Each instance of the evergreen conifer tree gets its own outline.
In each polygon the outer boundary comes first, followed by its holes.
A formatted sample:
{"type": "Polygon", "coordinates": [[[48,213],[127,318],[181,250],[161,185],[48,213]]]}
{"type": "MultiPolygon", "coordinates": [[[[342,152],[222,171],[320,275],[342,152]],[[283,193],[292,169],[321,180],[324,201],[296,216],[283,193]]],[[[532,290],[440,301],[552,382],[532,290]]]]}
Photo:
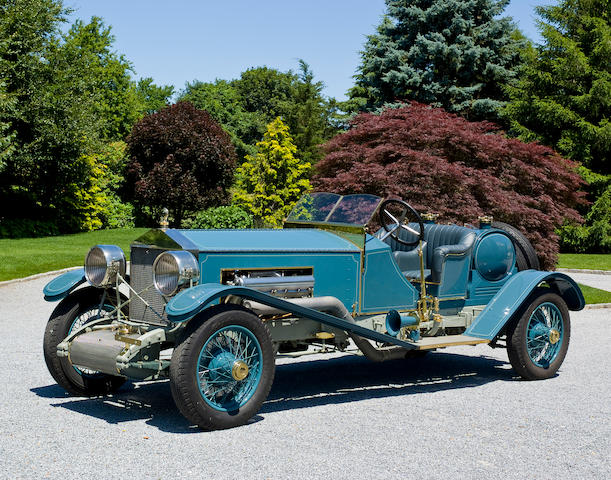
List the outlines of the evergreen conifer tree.
{"type": "Polygon", "coordinates": [[[499,120],[498,112],[506,99],[502,88],[513,79],[515,67],[520,64],[520,48],[525,42],[510,18],[498,18],[510,0],[386,0],[387,11],[375,34],[369,36],[362,53],[362,62],[356,76],[356,85],[349,93],[348,110],[372,111],[386,104],[402,100],[413,100],[443,108],[472,120],[499,120]]]}
{"type": "Polygon", "coordinates": [[[236,171],[236,187],[234,193],[234,202],[253,214],[257,226],[265,225],[275,227],[281,226],[283,221],[302,194],[311,188],[308,176],[311,165],[307,162],[303,162],[295,157],[297,150],[287,127],[279,117],[268,125],[262,141],[257,143],[257,153],[253,155],[246,155],[246,161],[236,171]]]}
{"type": "Polygon", "coordinates": [[[519,83],[510,89],[511,101],[507,107],[513,133],[528,141],[537,140],[552,147],[565,156],[578,161],[598,173],[610,173],[611,141],[611,0],[561,0],[559,4],[536,8],[543,21],[539,23],[544,44],[530,51],[529,58],[521,73],[519,83]]]}

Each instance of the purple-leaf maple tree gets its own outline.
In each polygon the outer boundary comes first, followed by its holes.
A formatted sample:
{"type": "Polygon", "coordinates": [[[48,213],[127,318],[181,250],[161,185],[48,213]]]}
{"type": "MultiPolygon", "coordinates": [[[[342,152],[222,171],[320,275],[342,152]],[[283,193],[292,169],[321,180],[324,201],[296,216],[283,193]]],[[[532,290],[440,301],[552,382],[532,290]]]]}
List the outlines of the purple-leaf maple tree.
{"type": "Polygon", "coordinates": [[[508,223],[522,231],[535,247],[543,268],[554,269],[557,259],[559,241],[554,229],[568,220],[582,222],[576,207],[585,202],[581,179],[575,171],[577,165],[544,146],[508,138],[494,124],[487,122],[471,122],[443,110],[414,102],[395,109],[387,109],[380,114],[361,114],[355,117],[349,130],[338,135],[324,145],[325,157],[319,162],[313,183],[317,189],[339,193],[363,193],[402,198],[421,212],[439,213],[441,222],[476,224],[480,215],[492,215],[496,220],[508,223]]]}
{"type": "Polygon", "coordinates": [[[129,162],[127,166],[127,177],[132,197],[136,204],[149,207],[154,215],[158,215],[161,208],[168,207],[174,223],[178,227],[185,214],[209,207],[226,204],[229,199],[228,190],[232,183],[236,159],[235,151],[229,136],[207,112],[196,108],[190,102],[178,102],[140,120],[134,127],[127,139],[129,162]]]}

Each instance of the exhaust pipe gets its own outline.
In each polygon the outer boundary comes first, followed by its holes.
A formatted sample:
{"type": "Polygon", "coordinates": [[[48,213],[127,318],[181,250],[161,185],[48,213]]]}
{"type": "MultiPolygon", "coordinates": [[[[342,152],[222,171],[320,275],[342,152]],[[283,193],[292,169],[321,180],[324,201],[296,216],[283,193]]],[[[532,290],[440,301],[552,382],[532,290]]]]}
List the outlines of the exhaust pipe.
{"type": "MultiPolygon", "coordinates": [[[[329,296],[310,298],[284,299],[289,302],[307,308],[323,312],[342,319],[351,323],[356,324],[352,316],[341,301],[335,297],[329,296]]],[[[409,351],[400,347],[395,347],[382,350],[375,347],[366,339],[355,334],[347,332],[362,353],[370,360],[374,362],[381,362],[396,359],[405,358],[409,351]]],[[[246,301],[242,304],[259,315],[271,315],[285,313],[284,311],[267,305],[252,301],[246,301]]]]}

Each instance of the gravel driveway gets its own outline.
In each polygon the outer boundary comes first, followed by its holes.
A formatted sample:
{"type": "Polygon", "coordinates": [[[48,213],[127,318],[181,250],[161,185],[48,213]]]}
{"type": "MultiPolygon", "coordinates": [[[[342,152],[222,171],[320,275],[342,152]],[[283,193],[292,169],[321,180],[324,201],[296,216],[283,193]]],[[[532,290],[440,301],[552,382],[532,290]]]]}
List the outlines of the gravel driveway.
{"type": "Polygon", "coordinates": [[[113,398],[69,398],[48,374],[41,351],[45,322],[55,305],[42,301],[41,289],[49,277],[0,287],[0,320],[5,344],[0,381],[0,478],[47,478],[126,479],[170,478],[239,479],[333,478],[342,479],[398,478],[505,479],[611,478],[611,309],[588,310],[572,314],[573,326],[570,350],[558,377],[537,383],[515,380],[504,350],[493,350],[486,346],[458,347],[430,354],[426,358],[378,364],[351,355],[316,356],[280,361],[270,397],[252,423],[229,431],[203,432],[193,429],[175,409],[167,382],[127,384],[113,398]]]}

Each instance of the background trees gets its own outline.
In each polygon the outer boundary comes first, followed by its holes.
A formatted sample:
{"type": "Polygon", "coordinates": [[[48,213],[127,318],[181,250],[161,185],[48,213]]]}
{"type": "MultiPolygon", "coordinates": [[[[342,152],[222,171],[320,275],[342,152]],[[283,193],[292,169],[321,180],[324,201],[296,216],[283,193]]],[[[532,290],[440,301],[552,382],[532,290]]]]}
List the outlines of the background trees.
{"type": "Polygon", "coordinates": [[[609,205],[611,194],[611,15],[611,3],[607,0],[560,0],[558,4],[537,8],[537,12],[543,19],[540,25],[544,42],[536,48],[529,50],[526,63],[520,72],[518,83],[509,88],[511,100],[505,111],[511,122],[511,133],[527,141],[536,140],[552,147],[565,156],[583,163],[582,175],[589,184],[589,199],[594,204],[586,216],[585,226],[567,225],[561,230],[564,248],[576,251],[611,251],[611,231],[609,205]]]}
{"type": "Polygon", "coordinates": [[[281,117],[293,135],[293,140],[297,148],[297,156],[306,162],[314,163],[322,156],[318,146],[338,131],[332,117],[335,106],[335,102],[324,97],[322,93],[323,83],[314,81],[314,76],[308,64],[300,59],[300,69],[298,75],[291,71],[283,72],[267,67],[250,68],[243,72],[239,78],[231,81],[218,80],[213,83],[195,82],[188,84],[180,99],[189,100],[198,108],[208,111],[231,135],[240,160],[249,154],[256,154],[256,144],[264,135],[267,125],[277,117],[281,117]]]}
{"type": "Polygon", "coordinates": [[[370,111],[398,100],[414,100],[440,107],[474,120],[499,120],[498,111],[506,99],[503,89],[514,77],[514,70],[520,60],[519,49],[524,43],[514,24],[507,18],[498,18],[510,0],[386,0],[387,12],[375,34],[368,37],[362,53],[362,62],[355,77],[356,85],[350,92],[349,109],[370,111]]]}
{"type": "Polygon", "coordinates": [[[362,114],[356,117],[350,130],[337,136],[325,145],[326,157],[318,163],[318,172],[314,179],[315,187],[339,193],[364,192],[383,196],[390,195],[402,197],[420,211],[431,210],[441,215],[441,220],[476,223],[478,216],[486,214],[515,226],[523,231],[535,246],[544,268],[554,268],[558,250],[557,236],[553,231],[567,220],[579,220],[579,214],[575,209],[583,200],[583,195],[577,191],[581,181],[575,171],[575,164],[561,157],[548,148],[537,144],[527,144],[495,133],[496,127],[488,122],[470,122],[447,112],[413,102],[400,108],[384,110],[380,115],[362,114]]]}
{"type": "Polygon", "coordinates": [[[158,219],[161,208],[169,208],[174,225],[179,226],[185,214],[208,207],[225,204],[228,200],[228,190],[232,183],[235,164],[235,151],[229,136],[207,112],[197,109],[188,102],[179,102],[154,114],[145,117],[136,124],[127,139],[129,161],[128,167],[129,196],[140,209],[154,219],[158,219]]]}
{"type": "Polygon", "coordinates": [[[102,21],[94,17],[88,25],[78,20],[64,36],[60,29],[68,12],[59,0],[7,0],[0,3],[0,156],[0,203],[15,207],[2,212],[3,235],[32,235],[48,233],[48,225],[54,225],[53,231],[68,232],[98,228],[104,225],[104,185],[109,185],[102,178],[109,170],[97,162],[103,155],[107,142],[123,138],[144,110],[144,104],[130,76],[131,66],[122,56],[114,52],[112,46],[114,39],[102,21]]]}
{"type": "Polygon", "coordinates": [[[257,143],[257,153],[253,155],[247,155],[246,160],[236,171],[236,184],[234,194],[234,202],[253,214],[256,226],[281,226],[283,221],[302,194],[311,188],[308,176],[311,165],[295,157],[297,150],[289,133],[289,129],[279,117],[268,125],[263,140],[257,143]]]}

